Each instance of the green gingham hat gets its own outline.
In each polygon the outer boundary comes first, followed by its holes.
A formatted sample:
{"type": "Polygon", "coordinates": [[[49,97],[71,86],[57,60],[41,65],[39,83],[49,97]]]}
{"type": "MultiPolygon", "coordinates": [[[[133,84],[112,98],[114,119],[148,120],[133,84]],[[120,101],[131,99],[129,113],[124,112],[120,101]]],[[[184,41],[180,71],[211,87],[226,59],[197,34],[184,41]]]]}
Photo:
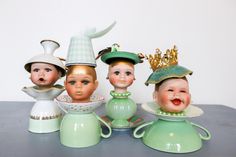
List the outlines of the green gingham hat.
{"type": "Polygon", "coordinates": [[[117,22],[115,22],[110,25],[110,26],[103,30],[97,33],[95,28],[89,29],[81,33],[80,34],[80,35],[72,37],[70,43],[67,57],[66,62],[66,66],[77,65],[86,65],[96,67],[96,64],[95,57],[92,44],[91,39],[103,36],[104,35],[112,29],[116,23],[117,22]]]}

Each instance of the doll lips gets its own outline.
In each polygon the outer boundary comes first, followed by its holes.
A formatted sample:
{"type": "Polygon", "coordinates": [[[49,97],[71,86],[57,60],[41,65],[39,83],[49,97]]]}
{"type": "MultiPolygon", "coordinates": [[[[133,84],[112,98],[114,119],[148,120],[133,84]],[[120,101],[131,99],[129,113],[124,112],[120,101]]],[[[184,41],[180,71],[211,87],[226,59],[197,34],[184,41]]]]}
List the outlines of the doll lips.
{"type": "Polygon", "coordinates": [[[43,82],[45,80],[42,78],[40,78],[39,81],[43,82]]]}
{"type": "Polygon", "coordinates": [[[79,91],[75,93],[78,95],[82,95],[82,93],[83,92],[79,91]]]}
{"type": "Polygon", "coordinates": [[[173,98],[172,103],[177,106],[181,104],[181,100],[179,99],[174,99],[173,98]]]}

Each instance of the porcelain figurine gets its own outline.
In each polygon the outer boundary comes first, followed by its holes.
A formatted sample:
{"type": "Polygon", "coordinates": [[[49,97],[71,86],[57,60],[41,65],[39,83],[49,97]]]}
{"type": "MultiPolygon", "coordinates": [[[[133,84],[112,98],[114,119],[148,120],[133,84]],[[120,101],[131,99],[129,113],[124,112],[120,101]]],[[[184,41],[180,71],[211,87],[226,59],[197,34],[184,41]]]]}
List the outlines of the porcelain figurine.
{"type": "Polygon", "coordinates": [[[173,153],[187,153],[192,152],[198,150],[202,147],[202,140],[209,140],[211,136],[210,132],[205,128],[201,126],[191,122],[186,119],[192,117],[200,116],[203,112],[200,108],[190,105],[191,99],[188,82],[186,76],[192,74],[192,71],[184,67],[178,65],[177,49],[174,45],[174,48],[166,51],[166,53],[162,55],[159,49],[157,49],[157,52],[153,55],[146,56],[151,66],[153,73],[150,75],[145,84],[155,84],[155,90],[153,94],[154,102],[146,103],[142,105],[142,108],[148,112],[157,115],[158,119],[150,122],[145,123],[136,128],[133,133],[134,137],[138,138],[142,138],[144,144],[150,147],[161,151],[173,153]],[[199,134],[195,128],[201,129],[206,135],[199,134]],[[139,130],[145,127],[147,127],[144,131],[140,133],[139,130]]]}
{"type": "Polygon", "coordinates": [[[60,128],[60,141],[64,146],[77,148],[93,146],[100,142],[100,137],[106,138],[110,137],[112,131],[109,125],[98,116],[94,111],[98,107],[104,104],[104,98],[101,96],[93,95],[98,85],[96,70],[95,69],[96,65],[96,61],[94,55],[91,39],[104,35],[112,29],[115,24],[115,22],[107,28],[99,32],[96,32],[95,29],[89,29],[82,32],[77,36],[72,37],[70,42],[69,49],[66,61],[66,66],[68,69],[65,80],[64,84],[68,95],[61,96],[57,99],[59,105],[66,113],[62,120],[60,128]],[[109,130],[105,135],[102,131],[100,122],[109,130]]]}
{"type": "Polygon", "coordinates": [[[109,125],[98,116],[94,112],[95,109],[100,106],[104,103],[104,97],[99,97],[96,99],[94,99],[93,92],[97,89],[98,83],[95,68],[90,66],[84,65],[70,65],[68,69],[65,82],[65,86],[68,96],[58,98],[59,104],[66,113],[61,123],[60,132],[60,139],[62,144],[69,147],[73,147],[77,148],[84,147],[88,147],[96,144],[100,142],[100,137],[106,138],[110,137],[111,133],[111,129],[109,125]],[[108,129],[108,134],[103,134],[100,124],[100,122],[105,125],[108,129]]]}
{"type": "Polygon", "coordinates": [[[36,133],[46,133],[53,132],[59,130],[61,117],[62,115],[57,105],[54,101],[54,98],[61,94],[65,90],[63,86],[55,84],[57,80],[65,75],[65,68],[61,60],[53,55],[54,51],[60,46],[57,42],[50,40],[44,40],[40,42],[44,49],[44,53],[33,57],[25,65],[25,69],[30,73],[30,77],[31,81],[36,85],[29,87],[24,87],[22,90],[30,96],[37,100],[33,107],[30,114],[29,127],[29,131],[36,133]]]}
{"type": "Polygon", "coordinates": [[[141,62],[139,55],[130,52],[118,51],[119,46],[118,44],[114,44],[111,48],[105,49],[101,51],[100,50],[99,56],[101,56],[101,60],[109,65],[108,75],[107,78],[111,84],[114,88],[115,89],[110,92],[110,94],[113,98],[108,101],[105,106],[106,112],[106,113],[109,117],[113,119],[112,122],[112,128],[128,128],[130,125],[128,119],[132,117],[136,113],[137,107],[136,103],[130,98],[128,97],[132,94],[127,90],[129,86],[133,85],[132,84],[135,79],[134,70],[134,65],[141,62]]]}

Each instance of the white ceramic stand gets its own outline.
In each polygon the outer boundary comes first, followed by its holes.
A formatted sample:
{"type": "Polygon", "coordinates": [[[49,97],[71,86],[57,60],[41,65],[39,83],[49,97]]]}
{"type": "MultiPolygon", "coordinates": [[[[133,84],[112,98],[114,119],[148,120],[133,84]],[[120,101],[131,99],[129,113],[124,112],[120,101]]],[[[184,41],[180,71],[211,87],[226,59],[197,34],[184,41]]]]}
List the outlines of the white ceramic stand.
{"type": "Polygon", "coordinates": [[[62,118],[62,114],[60,109],[54,100],[54,98],[61,94],[64,90],[64,86],[56,86],[46,90],[39,90],[34,87],[23,87],[25,88],[21,89],[29,95],[33,97],[37,100],[32,109],[30,114],[29,125],[29,131],[35,133],[48,133],[56,131],[58,131],[60,127],[60,123],[62,118]]]}

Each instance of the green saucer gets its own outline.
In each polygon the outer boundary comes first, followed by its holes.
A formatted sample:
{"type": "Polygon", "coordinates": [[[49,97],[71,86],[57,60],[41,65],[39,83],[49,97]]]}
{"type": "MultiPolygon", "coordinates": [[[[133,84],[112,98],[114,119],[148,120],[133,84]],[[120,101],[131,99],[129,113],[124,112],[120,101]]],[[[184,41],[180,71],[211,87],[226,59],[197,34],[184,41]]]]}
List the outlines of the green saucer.
{"type": "Polygon", "coordinates": [[[107,125],[110,125],[112,129],[118,130],[129,129],[136,127],[144,123],[144,119],[141,117],[137,115],[135,115],[128,119],[129,125],[130,126],[122,127],[116,127],[112,126],[112,121],[114,120],[110,117],[106,115],[101,116],[102,119],[107,123],[109,124],[107,125]]]}

